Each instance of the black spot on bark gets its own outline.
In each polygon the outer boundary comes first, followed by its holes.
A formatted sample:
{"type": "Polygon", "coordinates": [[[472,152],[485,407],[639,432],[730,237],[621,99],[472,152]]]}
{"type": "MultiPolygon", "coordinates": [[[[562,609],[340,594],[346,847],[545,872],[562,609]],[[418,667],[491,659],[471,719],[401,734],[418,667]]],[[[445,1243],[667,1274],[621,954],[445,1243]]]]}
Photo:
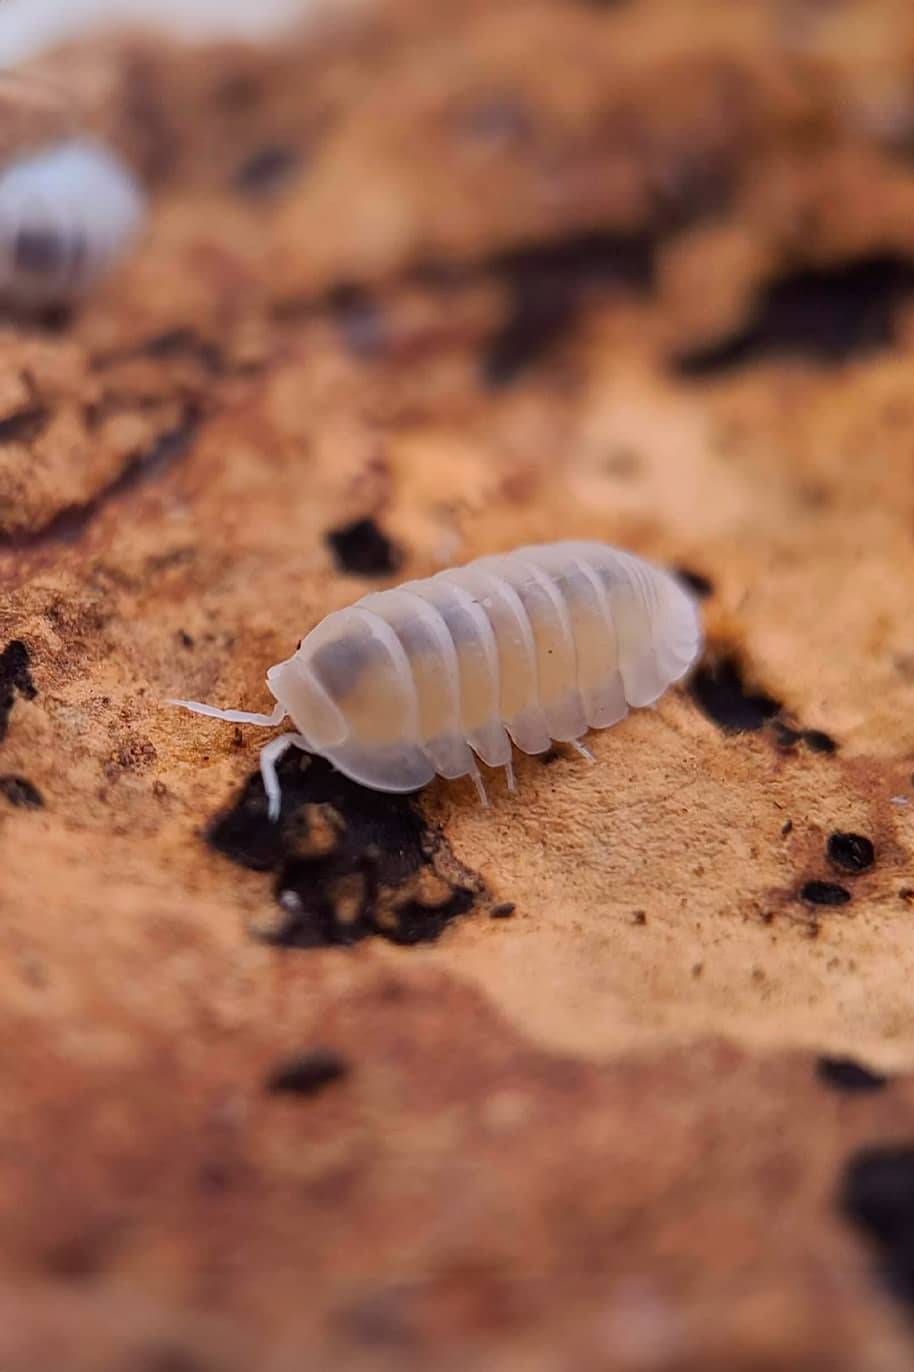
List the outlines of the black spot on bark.
{"type": "Polygon", "coordinates": [[[818,906],[841,906],[851,901],[851,893],[843,886],[839,884],[820,880],[809,880],[802,886],[799,893],[802,900],[807,903],[818,906]]]}
{"type": "Polygon", "coordinates": [[[823,731],[815,729],[804,729],[802,733],[802,739],[811,751],[819,753],[832,754],[837,750],[837,744],[828,734],[823,731]]]}
{"type": "Polygon", "coordinates": [[[820,1057],[816,1063],[816,1074],[822,1082],[838,1090],[853,1092],[871,1092],[885,1087],[887,1083],[886,1077],[869,1069],[850,1058],[820,1057]]]}
{"type": "Polygon", "coordinates": [[[0,443],[18,441],[28,443],[33,441],[45,430],[50,418],[50,412],[45,406],[30,406],[11,413],[0,419],[0,443]]]}
{"type": "Polygon", "coordinates": [[[873,843],[866,837],[858,834],[836,831],[829,836],[826,847],[827,855],[830,861],[839,868],[850,873],[860,873],[872,866],[875,860],[875,851],[873,843]]]}
{"type": "Polygon", "coordinates": [[[777,746],[784,751],[791,751],[800,743],[804,743],[812,752],[828,754],[836,752],[837,746],[836,742],[823,731],[804,729],[788,724],[785,720],[777,719],[772,722],[772,731],[777,746]]]}
{"type": "Polygon", "coordinates": [[[327,1048],[315,1048],[297,1054],[281,1062],[270,1072],[265,1084],[266,1090],[271,1093],[309,1095],[315,1094],[333,1082],[340,1080],[349,1073],[349,1065],[343,1056],[334,1050],[327,1048]]]}
{"type": "Polygon", "coordinates": [[[705,660],[692,675],[689,689],[695,701],[706,716],[727,732],[757,731],[781,709],[781,703],[763,691],[749,689],[744,682],[741,664],[734,655],[728,654],[705,660]]]}
{"type": "Polygon", "coordinates": [[[336,323],[345,346],[354,355],[362,359],[374,358],[383,354],[387,343],[387,333],[382,312],[376,300],[368,290],[354,283],[340,283],[329,292],[326,298],[327,306],[336,323]]]}
{"type": "Polygon", "coordinates": [[[43,807],[44,803],[42,795],[35,786],[24,777],[12,775],[1,775],[0,780],[0,795],[4,796],[9,803],[15,807],[35,809],[43,807]]]}
{"type": "Polygon", "coordinates": [[[537,362],[568,332],[580,307],[588,297],[619,287],[632,291],[646,292],[654,280],[654,242],[646,235],[626,237],[603,233],[593,233],[505,253],[491,260],[489,269],[507,283],[511,302],[506,320],[485,346],[481,367],[484,383],[496,388],[510,384],[537,362]]]}
{"type": "Polygon", "coordinates": [[[258,150],[244,159],[234,172],[233,183],[236,190],[245,195],[255,197],[272,195],[284,187],[301,168],[301,157],[299,151],[294,147],[282,145],[273,145],[258,150]]]}
{"type": "Polygon", "coordinates": [[[833,364],[888,347],[894,342],[897,307],[914,291],[914,268],[902,259],[889,256],[869,256],[832,267],[798,271],[773,282],[758,299],[752,318],[743,330],[718,344],[678,356],[674,364],[681,376],[699,378],[753,363],[768,357],[798,356],[833,364]]]}
{"type": "Polygon", "coordinates": [[[276,873],[275,894],[284,917],[261,937],[280,946],[310,947],[354,943],[375,934],[399,945],[435,940],[453,918],[472,909],[483,884],[469,872],[458,880],[454,860],[440,861],[448,856],[443,837],[430,829],[412,797],[379,793],[352,783],[322,758],[289,753],[279,765],[283,812],[278,823],[269,821],[260,773],[252,774],[232,809],[215,819],[207,840],[219,851],[245,867],[276,873]]]}
{"type": "Polygon", "coordinates": [[[713,593],[713,584],[707,576],[684,567],[673,568],[676,576],[689,587],[694,594],[703,599],[710,597],[713,593]]]}
{"type": "Polygon", "coordinates": [[[327,533],[325,537],[337,567],[343,573],[360,576],[383,576],[390,575],[397,571],[402,561],[402,555],[398,547],[388,538],[371,518],[362,518],[327,533]]]}
{"type": "Polygon", "coordinates": [[[879,1273],[894,1296],[909,1305],[914,1303],[914,1147],[903,1145],[873,1147],[859,1151],[848,1161],[839,1185],[838,1206],[843,1216],[859,1229],[876,1254],[879,1273]]]}
{"type": "Polygon", "coordinates": [[[515,913],[516,907],[515,903],[511,902],[506,902],[495,905],[490,911],[490,918],[503,919],[511,917],[515,913]]]}
{"type": "Polygon", "coordinates": [[[5,738],[8,730],[9,719],[17,694],[26,699],[33,699],[38,695],[30,674],[30,655],[26,645],[19,640],[12,640],[0,654],[0,742],[5,738]]]}

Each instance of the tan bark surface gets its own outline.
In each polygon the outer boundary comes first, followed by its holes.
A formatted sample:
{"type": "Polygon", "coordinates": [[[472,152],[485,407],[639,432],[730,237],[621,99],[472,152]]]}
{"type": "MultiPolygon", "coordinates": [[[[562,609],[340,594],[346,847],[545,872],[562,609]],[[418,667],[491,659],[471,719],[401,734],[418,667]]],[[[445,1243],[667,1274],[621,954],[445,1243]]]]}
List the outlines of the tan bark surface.
{"type": "Polygon", "coordinates": [[[0,1368],[209,1372],[337,1367],[903,1372],[914,1356],[906,1321],[914,1277],[914,447],[914,17],[905,3],[641,3],[402,4],[275,52],[222,46],[189,53],[131,39],[50,57],[39,66],[134,162],[153,194],[148,232],[129,263],[70,319],[2,321],[0,346],[0,1368]],[[708,653],[691,683],[591,740],[596,767],[564,750],[518,761],[518,795],[493,775],[485,811],[467,783],[435,783],[413,800],[371,796],[296,754],[283,764],[283,823],[269,826],[255,764],[261,734],[164,709],[173,694],[262,709],[265,674],[321,616],[367,591],[487,552],[555,537],[605,538],[704,580],[708,653]]]}

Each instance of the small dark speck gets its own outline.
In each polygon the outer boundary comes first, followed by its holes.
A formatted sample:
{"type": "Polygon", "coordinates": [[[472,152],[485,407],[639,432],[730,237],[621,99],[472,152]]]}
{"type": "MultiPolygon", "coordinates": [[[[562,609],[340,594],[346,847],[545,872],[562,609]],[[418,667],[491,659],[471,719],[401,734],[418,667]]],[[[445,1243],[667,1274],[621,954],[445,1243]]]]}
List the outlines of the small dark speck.
{"type": "Polygon", "coordinates": [[[700,598],[709,598],[713,593],[714,587],[710,579],[701,573],[682,567],[674,569],[675,575],[683,582],[700,598]]]}
{"type": "Polygon", "coordinates": [[[826,849],[829,860],[836,866],[849,873],[860,873],[872,866],[875,859],[874,844],[866,837],[858,834],[843,832],[834,832],[829,836],[826,849]]]}
{"type": "Polygon", "coordinates": [[[851,899],[851,894],[845,887],[840,884],[818,880],[812,880],[805,883],[801,888],[799,893],[802,900],[810,904],[822,906],[837,906],[847,904],[851,899]]]}
{"type": "Polygon", "coordinates": [[[244,194],[255,196],[265,196],[272,195],[285,185],[299,169],[301,160],[297,149],[288,146],[276,145],[260,149],[245,159],[235,171],[233,182],[236,189],[244,194]]]}
{"type": "Polygon", "coordinates": [[[194,638],[184,630],[179,630],[178,637],[182,647],[189,649],[194,647],[194,638]]]}
{"type": "Polygon", "coordinates": [[[838,1090],[868,1092],[880,1089],[887,1085],[887,1078],[850,1058],[820,1057],[816,1063],[816,1075],[824,1083],[838,1090]]]}
{"type": "Polygon", "coordinates": [[[793,821],[789,818],[783,822],[781,829],[781,834],[786,837],[793,831],[793,821]]]}
{"type": "Polygon", "coordinates": [[[36,787],[24,777],[9,775],[0,776],[0,793],[15,807],[30,809],[42,808],[44,804],[43,797],[36,787]]]}
{"type": "Polygon", "coordinates": [[[899,889],[899,897],[907,903],[914,903],[914,888],[905,886],[899,889]]]}
{"type": "Polygon", "coordinates": [[[362,518],[328,532],[325,536],[338,569],[344,573],[361,576],[382,576],[396,573],[403,559],[400,550],[383,532],[371,518],[362,518]]]}
{"type": "Polygon", "coordinates": [[[631,921],[634,925],[646,926],[647,920],[647,916],[645,910],[636,910],[632,912],[631,921]]]}
{"type": "Polygon", "coordinates": [[[516,907],[515,903],[511,902],[507,902],[496,905],[490,910],[490,918],[501,919],[510,917],[515,913],[516,907]]]}
{"type": "Polygon", "coordinates": [[[278,1064],[269,1075],[265,1084],[266,1090],[272,1093],[288,1093],[306,1095],[314,1094],[333,1082],[346,1076],[350,1067],[341,1055],[332,1049],[318,1048],[299,1053],[278,1064]]]}
{"type": "Polygon", "coordinates": [[[370,292],[357,284],[340,282],[327,295],[327,304],[335,320],[343,341],[353,355],[364,360],[378,357],[383,354],[388,340],[388,333],[381,308],[370,292]]]}
{"type": "Polygon", "coordinates": [[[829,754],[836,752],[837,745],[833,739],[824,731],[813,729],[802,730],[802,738],[811,751],[829,754]]]}

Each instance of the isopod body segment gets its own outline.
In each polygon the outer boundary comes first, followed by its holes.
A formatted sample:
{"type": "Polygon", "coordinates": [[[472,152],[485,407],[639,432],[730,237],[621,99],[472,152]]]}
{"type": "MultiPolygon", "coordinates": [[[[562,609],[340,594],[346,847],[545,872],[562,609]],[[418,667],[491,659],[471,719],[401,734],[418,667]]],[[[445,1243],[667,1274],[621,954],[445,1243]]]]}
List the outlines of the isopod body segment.
{"type": "Polygon", "coordinates": [[[0,297],[19,306],[34,308],[66,303],[89,289],[122,256],[138,231],[146,208],[143,193],[129,169],[111,152],[89,138],[71,138],[17,159],[0,169],[0,297]]]}
{"type": "Polygon", "coordinates": [[[689,670],[701,648],[701,631],[695,599],[676,578],[638,557],[596,541],[528,546],[363,597],[351,607],[331,613],[308,634],[291,657],[269,669],[266,682],[278,705],[271,715],[253,715],[180,700],[190,710],[238,722],[276,724],[288,715],[298,732],[278,736],[262,750],[261,763],[273,817],[280,811],[275,759],[290,743],[323,755],[348,777],[373,789],[390,792],[415,791],[437,774],[448,779],[472,775],[483,793],[476,760],[506,768],[512,787],[511,742],[528,754],[543,752],[555,740],[576,744],[589,729],[603,729],[620,721],[631,707],[648,706],[689,670]]]}

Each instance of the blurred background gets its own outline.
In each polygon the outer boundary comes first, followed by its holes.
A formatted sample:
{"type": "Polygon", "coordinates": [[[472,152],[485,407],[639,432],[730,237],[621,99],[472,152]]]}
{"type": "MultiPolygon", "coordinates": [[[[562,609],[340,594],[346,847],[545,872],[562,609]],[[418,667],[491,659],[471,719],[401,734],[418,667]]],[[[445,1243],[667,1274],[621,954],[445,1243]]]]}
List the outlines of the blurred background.
{"type": "Polygon", "coordinates": [[[23,1372],[297,1372],[302,1368],[566,1372],[909,1372],[914,1291],[914,591],[914,12],[908,0],[387,0],[3,1],[0,15],[0,538],[0,1370],[23,1372]],[[297,754],[283,762],[284,823],[267,821],[254,732],[162,709],[174,695],[262,710],[265,675],[321,617],[369,592],[493,551],[562,538],[604,539],[678,572],[699,597],[708,646],[691,679],[590,742],[594,768],[563,747],[517,760],[518,795],[493,778],[487,811],[464,780],[381,802],[297,754]]]}

